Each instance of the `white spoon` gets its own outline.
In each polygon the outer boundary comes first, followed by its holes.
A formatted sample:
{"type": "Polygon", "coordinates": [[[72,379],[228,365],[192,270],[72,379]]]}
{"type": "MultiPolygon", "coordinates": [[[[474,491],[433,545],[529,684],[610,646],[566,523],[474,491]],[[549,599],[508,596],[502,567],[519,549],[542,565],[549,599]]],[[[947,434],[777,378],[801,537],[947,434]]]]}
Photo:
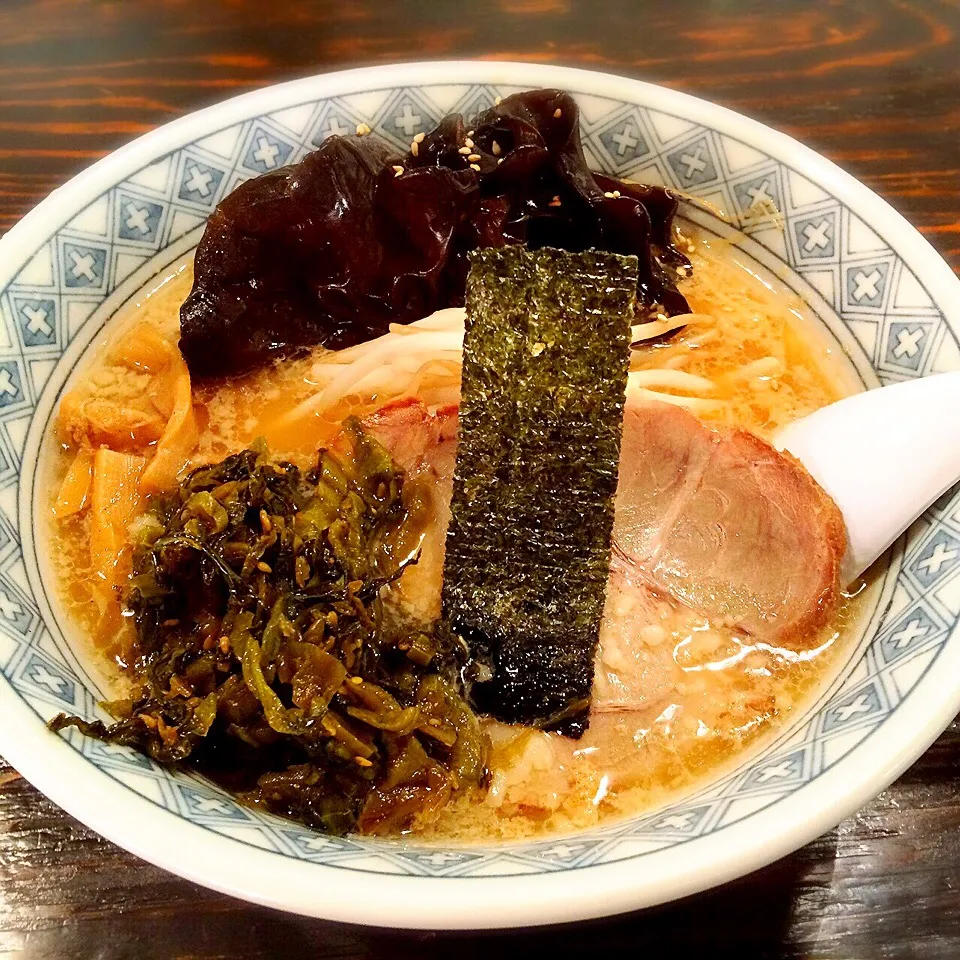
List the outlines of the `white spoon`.
{"type": "Polygon", "coordinates": [[[773,445],[794,455],[838,505],[846,524],[849,545],[840,570],[845,584],[868,568],[925,509],[960,479],[960,372],[950,372],[880,388],[846,398],[785,426],[774,435],[773,445]]]}

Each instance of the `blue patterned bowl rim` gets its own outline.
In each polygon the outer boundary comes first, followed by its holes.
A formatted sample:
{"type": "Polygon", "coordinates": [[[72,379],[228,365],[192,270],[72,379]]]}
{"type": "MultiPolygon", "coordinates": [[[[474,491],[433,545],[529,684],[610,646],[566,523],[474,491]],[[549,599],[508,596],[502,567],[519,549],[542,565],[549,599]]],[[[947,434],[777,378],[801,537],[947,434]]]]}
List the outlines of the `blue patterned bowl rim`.
{"type": "Polygon", "coordinates": [[[881,585],[878,607],[843,671],[788,731],[715,782],[652,813],[563,839],[474,848],[330,838],[246,810],[199,778],[169,774],[128,751],[48,733],[42,721],[62,708],[94,715],[99,683],[44,591],[49,572],[36,529],[42,499],[37,469],[45,427],[78,356],[117,306],[166,263],[191,247],[215,201],[242,179],[299,157],[323,136],[364,121],[399,145],[449,109],[476,108],[512,91],[547,85],[573,92],[582,108],[585,146],[591,160],[611,172],[670,184],[718,203],[746,236],[751,253],[807,299],[869,385],[960,367],[960,283],[930,245],[891,207],[852,177],[796,141],[743,116],[685,94],[611,75],[545,65],[465,61],[388,65],[316,76],[252,92],[174,121],[118,150],[59,188],[0,241],[0,752],[52,800],[95,831],[161,867],[213,888],[277,908],[331,919],[393,927],[467,929],[543,924],[612,914],[677,898],[745,874],[795,849],[837,823],[883,789],[925,750],[959,710],[960,512],[951,492],[909,531],[881,585]],[[754,215],[758,195],[775,203],[786,229],[754,215]]]}

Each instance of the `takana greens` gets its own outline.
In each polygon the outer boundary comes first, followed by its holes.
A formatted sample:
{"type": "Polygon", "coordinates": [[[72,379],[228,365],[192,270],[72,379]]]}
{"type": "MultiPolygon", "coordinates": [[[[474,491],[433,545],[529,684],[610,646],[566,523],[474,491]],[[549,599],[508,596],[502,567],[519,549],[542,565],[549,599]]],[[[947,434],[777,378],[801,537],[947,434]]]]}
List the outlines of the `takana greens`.
{"type": "Polygon", "coordinates": [[[485,774],[486,742],[478,720],[460,696],[456,681],[461,653],[452,634],[407,622],[384,606],[380,591],[417,557],[395,557],[407,518],[401,495],[403,476],[384,449],[351,418],[334,453],[322,451],[316,468],[305,475],[293,464],[272,461],[262,444],[189,474],[173,495],[160,499],[136,522],[134,572],[126,603],[136,627],[138,656],[133,669],[141,689],[131,698],[103,705],[117,721],[110,725],[60,715],[50,724],[55,731],[71,726],[101,739],[138,748],[160,763],[185,765],[211,776],[251,803],[339,835],[349,831],[397,833],[441,808],[458,790],[480,783],[485,774]]]}

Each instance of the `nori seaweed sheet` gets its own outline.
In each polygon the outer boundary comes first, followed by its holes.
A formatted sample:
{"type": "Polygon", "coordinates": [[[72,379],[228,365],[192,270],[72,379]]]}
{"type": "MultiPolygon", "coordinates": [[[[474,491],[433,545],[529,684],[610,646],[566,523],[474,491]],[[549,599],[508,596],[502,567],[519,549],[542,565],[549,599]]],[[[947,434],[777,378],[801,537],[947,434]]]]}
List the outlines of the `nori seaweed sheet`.
{"type": "Polygon", "coordinates": [[[607,584],[631,327],[637,288],[638,258],[594,251],[579,253],[511,246],[473,252],[466,291],[467,310],[457,455],[443,585],[443,612],[453,629],[470,644],[475,661],[489,669],[476,671],[470,695],[477,709],[505,721],[535,725],[579,738],[587,725],[597,643],[607,584]]]}

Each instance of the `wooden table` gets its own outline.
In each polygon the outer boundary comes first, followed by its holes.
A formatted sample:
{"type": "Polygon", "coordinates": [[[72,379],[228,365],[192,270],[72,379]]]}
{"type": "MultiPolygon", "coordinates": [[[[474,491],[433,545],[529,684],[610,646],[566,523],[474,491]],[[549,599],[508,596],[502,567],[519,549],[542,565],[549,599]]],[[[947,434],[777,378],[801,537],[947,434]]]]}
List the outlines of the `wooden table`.
{"type": "MultiPolygon", "coordinates": [[[[799,0],[667,0],[637,4],[614,0],[472,0],[380,0],[4,0],[0,5],[0,231],[8,229],[43,196],[88,164],[138,134],[214,100],[280,80],[365,63],[428,58],[483,57],[565,63],[640,77],[707,97],[784,129],[852,171],[913,221],[956,268],[960,263],[960,7],[955,0],[859,0],[810,3],[799,0]]],[[[926,755],[888,791],[827,835],[780,863],[716,891],[645,913],[573,928],[465,937],[372,931],[297,918],[250,906],[179,880],[106,843],[58,810],[0,760],[0,955],[21,958],[165,958],[480,957],[488,954],[617,956],[628,951],[654,956],[959,957],[960,948],[960,721],[956,721],[926,755]]]]}

